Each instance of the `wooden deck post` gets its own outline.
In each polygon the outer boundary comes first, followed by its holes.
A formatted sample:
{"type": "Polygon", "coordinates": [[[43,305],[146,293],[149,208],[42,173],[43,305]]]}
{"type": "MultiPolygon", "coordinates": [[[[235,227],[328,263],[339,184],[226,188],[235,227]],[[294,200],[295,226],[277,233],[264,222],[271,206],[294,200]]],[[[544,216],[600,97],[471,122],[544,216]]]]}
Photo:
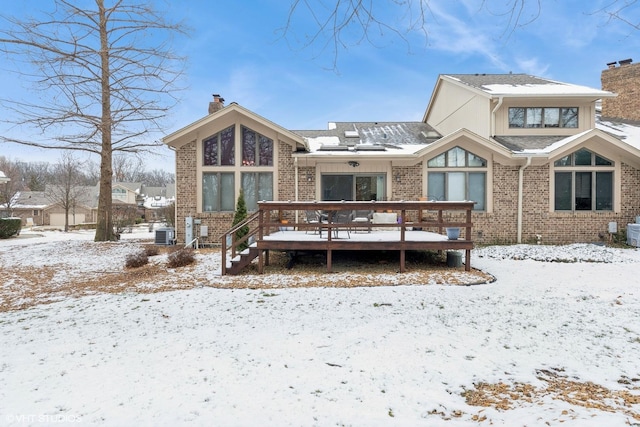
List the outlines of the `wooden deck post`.
{"type": "MultiPolygon", "coordinates": [[[[284,202],[270,201],[262,201],[258,203],[259,210],[251,217],[252,227],[250,234],[256,238],[257,253],[253,246],[251,257],[257,261],[258,273],[263,274],[270,261],[270,251],[326,251],[327,272],[333,272],[333,251],[370,250],[388,250],[399,251],[400,262],[399,269],[401,273],[406,272],[407,250],[456,250],[465,251],[466,259],[465,270],[470,271],[471,267],[472,231],[472,216],[473,202],[388,201],[365,202],[361,201],[284,202]],[[356,238],[335,238],[333,233],[336,228],[345,224],[334,224],[335,212],[342,210],[365,210],[381,211],[396,211],[400,216],[398,223],[379,223],[375,229],[388,230],[392,238],[373,241],[361,238],[356,234],[356,238]],[[312,225],[296,221],[292,224],[293,230],[271,233],[272,230],[278,231],[278,219],[272,217],[273,213],[287,215],[288,211],[308,210],[322,210],[327,213],[327,220],[317,225],[326,235],[309,235],[304,231],[312,225]],[[443,232],[446,227],[457,227],[466,229],[463,237],[455,240],[444,240],[443,232]],[[416,234],[420,231],[441,234],[432,240],[424,240],[416,234]],[[418,217],[408,225],[414,228],[407,230],[408,222],[407,214],[418,217]],[[466,221],[461,221],[462,211],[466,211],[466,221]],[[445,215],[444,211],[454,211],[455,216],[445,215]],[[437,220],[433,221],[430,214],[435,213],[437,220]],[[296,237],[296,230],[303,235],[296,237]],[[421,218],[425,212],[428,218],[421,218]]],[[[225,234],[222,244],[223,254],[222,274],[239,271],[237,267],[238,263],[247,264],[246,256],[239,261],[235,259],[234,247],[238,246],[232,229],[225,234]],[[229,260],[229,248],[232,256],[230,269],[226,268],[229,260]],[[230,236],[232,245],[227,245],[226,239],[230,236]]],[[[360,223],[353,227],[364,227],[360,223]]]]}
{"type": "MultiPolygon", "coordinates": [[[[260,242],[263,238],[264,218],[265,210],[260,209],[259,214],[258,222],[259,224],[258,239],[260,242]]],[[[258,273],[263,275],[264,269],[264,260],[263,251],[259,247],[258,252],[258,273]]],[[[266,210],[268,218],[270,218],[270,211],[266,210]]]]}

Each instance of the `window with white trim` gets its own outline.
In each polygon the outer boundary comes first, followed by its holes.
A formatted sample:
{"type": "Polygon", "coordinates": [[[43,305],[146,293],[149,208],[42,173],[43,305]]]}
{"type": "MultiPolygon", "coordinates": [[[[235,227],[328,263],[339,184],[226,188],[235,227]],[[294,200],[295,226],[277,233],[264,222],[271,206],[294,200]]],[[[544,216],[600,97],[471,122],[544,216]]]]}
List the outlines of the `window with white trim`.
{"type": "Polygon", "coordinates": [[[613,211],[614,177],[614,163],[607,159],[586,149],[581,149],[554,162],[554,210],[559,211],[613,211]]]}
{"type": "Polygon", "coordinates": [[[241,180],[242,188],[246,205],[248,211],[257,211],[258,207],[258,201],[273,201],[273,172],[243,172],[241,175],[241,180]]]}
{"type": "Polygon", "coordinates": [[[203,166],[233,166],[235,163],[235,140],[234,136],[235,132],[235,124],[223,130],[216,134],[204,139],[202,143],[203,145],[203,166]]]}
{"type": "Polygon", "coordinates": [[[431,159],[426,163],[429,169],[428,176],[428,199],[442,201],[463,201],[468,200],[476,202],[473,210],[486,210],[487,181],[486,176],[487,161],[480,157],[459,147],[455,147],[431,159]]]}
{"type": "Polygon", "coordinates": [[[242,126],[241,130],[242,136],[242,166],[273,166],[273,153],[274,147],[273,140],[246,127],[242,126]]]}
{"type": "Polygon", "coordinates": [[[578,107],[510,107],[508,111],[509,127],[512,128],[578,128],[578,107]]]}
{"type": "Polygon", "coordinates": [[[233,172],[204,172],[202,180],[202,212],[235,211],[235,177],[233,172]]]}

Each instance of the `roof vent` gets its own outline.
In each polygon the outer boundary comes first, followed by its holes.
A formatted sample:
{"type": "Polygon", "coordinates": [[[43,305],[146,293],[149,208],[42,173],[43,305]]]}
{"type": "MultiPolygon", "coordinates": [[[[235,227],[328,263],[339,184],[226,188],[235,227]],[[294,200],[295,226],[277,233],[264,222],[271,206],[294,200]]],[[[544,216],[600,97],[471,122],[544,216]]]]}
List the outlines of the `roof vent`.
{"type": "Polygon", "coordinates": [[[348,138],[358,138],[359,136],[359,134],[357,130],[346,130],[344,133],[345,137],[348,138]]]}

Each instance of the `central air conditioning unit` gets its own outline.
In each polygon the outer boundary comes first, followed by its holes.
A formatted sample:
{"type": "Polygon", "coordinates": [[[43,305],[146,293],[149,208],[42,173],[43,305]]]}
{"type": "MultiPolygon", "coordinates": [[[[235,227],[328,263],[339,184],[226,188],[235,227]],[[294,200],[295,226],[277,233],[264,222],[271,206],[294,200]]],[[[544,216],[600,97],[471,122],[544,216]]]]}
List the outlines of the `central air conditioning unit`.
{"type": "Polygon", "coordinates": [[[174,244],[175,236],[175,229],[171,227],[167,227],[163,228],[157,228],[155,235],[155,245],[170,245],[174,244]]]}
{"type": "Polygon", "coordinates": [[[627,244],[631,246],[638,247],[640,247],[640,224],[628,224],[627,227],[627,244]]]}

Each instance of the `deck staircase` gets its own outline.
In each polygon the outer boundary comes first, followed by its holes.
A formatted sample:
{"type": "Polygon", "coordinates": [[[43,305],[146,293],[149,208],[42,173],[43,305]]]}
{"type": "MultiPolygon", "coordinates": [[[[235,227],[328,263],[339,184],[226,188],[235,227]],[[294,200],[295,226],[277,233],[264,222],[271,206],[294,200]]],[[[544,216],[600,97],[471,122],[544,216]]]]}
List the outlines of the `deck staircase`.
{"type": "Polygon", "coordinates": [[[234,275],[239,273],[255,259],[259,256],[259,251],[254,243],[254,245],[245,250],[237,255],[227,263],[226,270],[226,274],[234,275]]]}
{"type": "Polygon", "coordinates": [[[234,275],[240,272],[254,260],[258,257],[260,252],[257,247],[252,241],[256,239],[260,229],[259,224],[259,218],[260,212],[258,211],[233,227],[227,231],[220,237],[222,244],[222,275],[229,274],[234,275]],[[248,227],[249,232],[240,239],[236,239],[236,232],[243,227],[248,227]],[[249,242],[249,247],[239,252],[239,246],[246,242],[249,242]]]}

